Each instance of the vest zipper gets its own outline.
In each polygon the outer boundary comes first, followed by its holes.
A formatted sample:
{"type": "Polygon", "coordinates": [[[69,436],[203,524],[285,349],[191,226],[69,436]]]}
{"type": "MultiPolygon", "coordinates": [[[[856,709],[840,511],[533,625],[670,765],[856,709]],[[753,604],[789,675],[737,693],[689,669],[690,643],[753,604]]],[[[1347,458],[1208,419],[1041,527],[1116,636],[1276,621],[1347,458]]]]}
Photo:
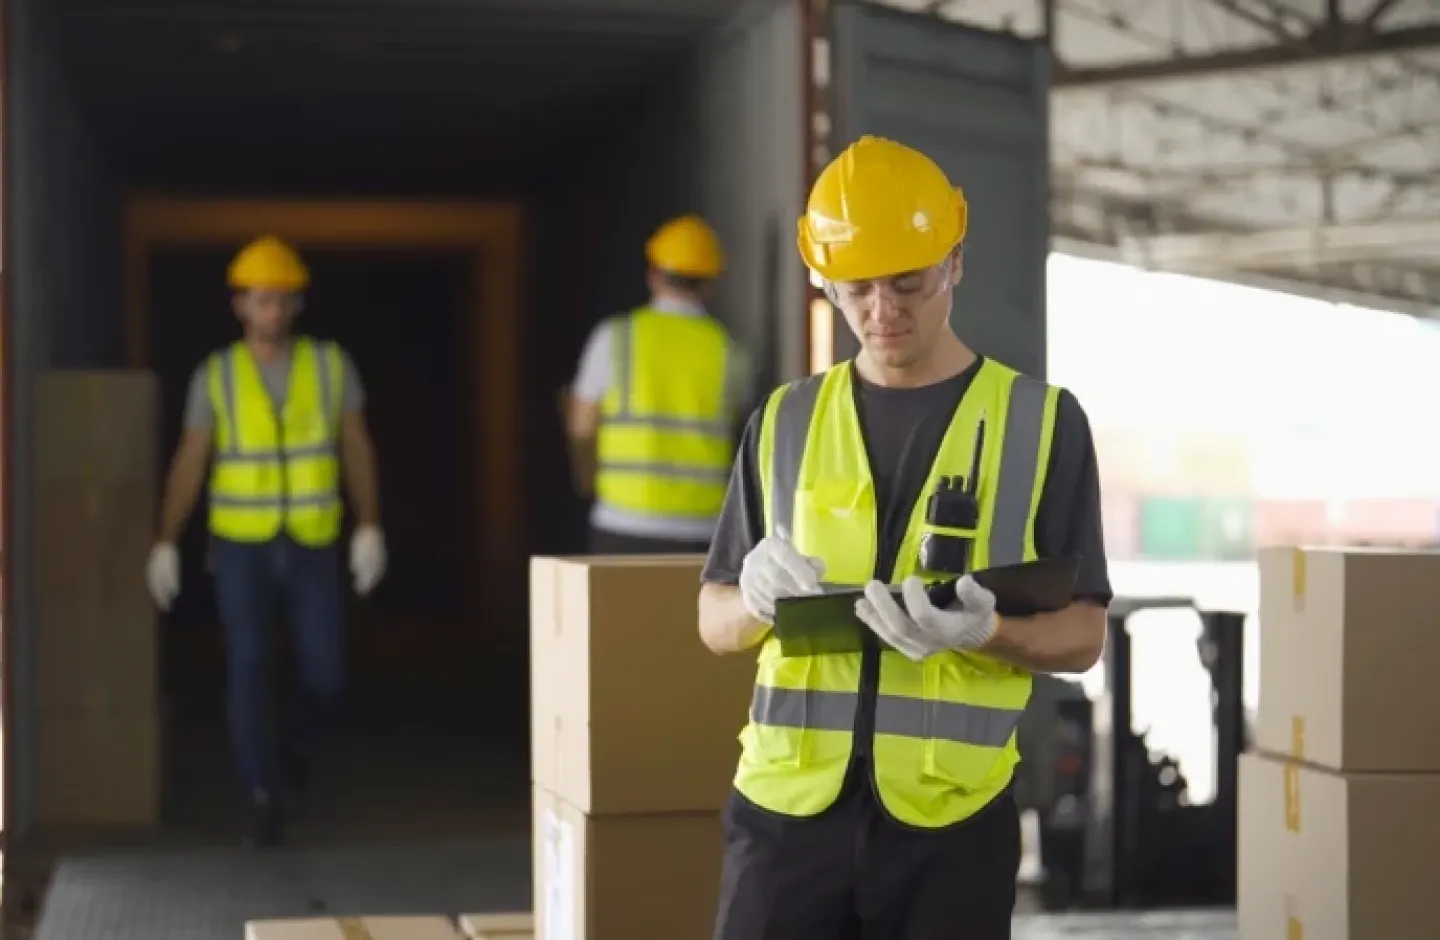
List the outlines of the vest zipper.
{"type": "MultiPolygon", "coordinates": [[[[852,768],[858,760],[877,801],[879,797],[873,763],[873,741],[880,674],[881,650],[873,634],[866,630],[862,635],[861,664],[858,693],[858,708],[852,734],[852,768]]],[[[852,407],[859,423],[867,468],[873,468],[869,441],[864,432],[864,415],[860,395],[860,380],[851,362],[850,373],[852,407]]],[[[882,570],[883,556],[880,543],[884,540],[883,521],[878,504],[873,523],[876,537],[874,578],[889,584],[891,571],[882,570]]]]}
{"type": "Polygon", "coordinates": [[[276,423],[277,455],[280,477],[280,496],[279,500],[281,516],[281,531],[285,531],[285,525],[288,514],[289,493],[288,462],[286,451],[285,430],[283,420],[283,408],[277,407],[272,398],[272,412],[276,423]]]}

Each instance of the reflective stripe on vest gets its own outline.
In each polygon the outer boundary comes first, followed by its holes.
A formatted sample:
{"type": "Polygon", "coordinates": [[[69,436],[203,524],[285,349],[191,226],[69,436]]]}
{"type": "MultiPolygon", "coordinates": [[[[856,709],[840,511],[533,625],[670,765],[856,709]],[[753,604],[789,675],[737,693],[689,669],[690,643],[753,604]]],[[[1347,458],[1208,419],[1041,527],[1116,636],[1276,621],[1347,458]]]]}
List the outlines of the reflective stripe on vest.
{"type": "Polygon", "coordinates": [[[337,346],[301,338],[293,346],[286,399],[278,414],[254,357],[241,342],[211,357],[207,364],[208,391],[215,417],[216,455],[210,481],[209,528],[214,535],[231,541],[254,542],[270,540],[283,530],[300,544],[316,547],[329,545],[339,537],[342,512],[337,447],[343,377],[342,361],[337,346]]]}
{"type": "Polygon", "coordinates": [[[709,520],[718,516],[727,485],[733,455],[730,404],[727,400],[729,341],[723,327],[709,317],[676,315],[644,309],[612,319],[609,326],[615,376],[602,406],[602,421],[598,432],[596,494],[599,503],[630,513],[679,520],[709,520]]]}
{"type": "MultiPolygon", "coordinates": [[[[981,654],[941,653],[918,665],[888,650],[881,657],[872,752],[877,790],[888,813],[906,824],[925,827],[946,825],[972,815],[1005,788],[1018,761],[1013,734],[1031,689],[1029,674],[981,654]]],[[[852,589],[872,577],[878,547],[873,492],[852,394],[849,363],[778,390],[767,403],[760,437],[760,477],[768,532],[784,526],[802,552],[822,558],[834,589],[852,589]]],[[[979,494],[981,513],[971,552],[974,569],[1034,559],[1033,525],[1053,435],[1056,389],[986,360],[959,405],[916,505],[891,582],[897,583],[916,571],[920,540],[926,529],[925,505],[941,476],[969,473],[977,426],[987,422],[979,494]]],[[[763,647],[736,786],[752,801],[776,812],[805,816],[825,810],[839,794],[849,760],[860,695],[860,654],[784,658],[772,637],[763,647]]]]}

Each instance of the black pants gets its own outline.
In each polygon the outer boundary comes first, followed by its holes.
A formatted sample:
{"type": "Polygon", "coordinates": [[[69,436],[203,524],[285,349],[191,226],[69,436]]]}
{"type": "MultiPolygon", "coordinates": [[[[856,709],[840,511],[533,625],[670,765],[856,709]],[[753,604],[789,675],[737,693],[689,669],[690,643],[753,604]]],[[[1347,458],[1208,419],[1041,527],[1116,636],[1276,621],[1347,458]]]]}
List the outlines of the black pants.
{"type": "Polygon", "coordinates": [[[893,821],[879,806],[866,775],[853,774],[839,803],[819,816],[800,820],[769,813],[734,793],[724,815],[726,849],[715,940],[1009,940],[1021,851],[1018,811],[1012,794],[1007,792],[971,819],[942,830],[915,830],[893,821]]]}
{"type": "Polygon", "coordinates": [[[588,548],[590,554],[604,555],[653,554],[703,554],[709,552],[709,544],[705,541],[685,541],[651,538],[619,534],[592,527],[589,532],[588,548]]]}

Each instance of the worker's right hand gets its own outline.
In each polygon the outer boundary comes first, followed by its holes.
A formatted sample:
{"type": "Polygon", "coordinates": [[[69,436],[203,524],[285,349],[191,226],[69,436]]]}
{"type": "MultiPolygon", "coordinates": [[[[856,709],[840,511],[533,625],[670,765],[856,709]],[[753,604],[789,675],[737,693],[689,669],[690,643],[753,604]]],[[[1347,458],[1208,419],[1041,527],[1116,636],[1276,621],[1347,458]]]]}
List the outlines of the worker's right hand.
{"type": "Polygon", "coordinates": [[[180,564],[178,552],[174,544],[161,542],[153,547],[148,559],[146,569],[146,580],[148,589],[156,605],[162,610],[168,610],[180,591],[180,564]]]}
{"type": "Polygon", "coordinates": [[[743,603],[747,611],[758,620],[773,624],[776,601],[781,598],[817,594],[821,593],[820,580],[825,571],[822,560],[801,554],[782,533],[766,537],[745,557],[739,579],[739,586],[743,603]]]}

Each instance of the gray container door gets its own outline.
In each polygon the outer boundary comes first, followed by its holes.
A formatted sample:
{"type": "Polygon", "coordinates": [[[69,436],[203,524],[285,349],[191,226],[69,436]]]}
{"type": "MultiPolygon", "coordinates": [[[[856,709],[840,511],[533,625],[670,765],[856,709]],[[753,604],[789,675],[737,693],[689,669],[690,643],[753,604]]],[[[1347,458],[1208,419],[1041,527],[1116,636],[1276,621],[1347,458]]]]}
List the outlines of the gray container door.
{"type": "Polygon", "coordinates": [[[803,374],[805,323],[799,308],[807,277],[794,245],[795,224],[804,198],[804,90],[798,62],[806,42],[799,3],[766,1],[749,4],[708,37],[699,54],[693,111],[698,119],[698,155],[692,164],[698,189],[698,207],[721,235],[727,257],[727,271],[716,283],[710,306],[748,351],[755,379],[749,396],[757,398],[776,384],[803,374]]]}
{"type": "MultiPolygon", "coordinates": [[[[865,134],[889,137],[928,153],[965,192],[970,208],[963,280],[957,292],[952,321],[958,334],[974,349],[1033,376],[1044,377],[1046,358],[1046,263],[1049,247],[1049,52],[1045,44],[975,29],[853,0],[841,0],[834,12],[832,48],[832,115],[835,152],[865,134]]],[[[836,358],[853,356],[858,347],[847,327],[836,322],[836,358]]]]}

